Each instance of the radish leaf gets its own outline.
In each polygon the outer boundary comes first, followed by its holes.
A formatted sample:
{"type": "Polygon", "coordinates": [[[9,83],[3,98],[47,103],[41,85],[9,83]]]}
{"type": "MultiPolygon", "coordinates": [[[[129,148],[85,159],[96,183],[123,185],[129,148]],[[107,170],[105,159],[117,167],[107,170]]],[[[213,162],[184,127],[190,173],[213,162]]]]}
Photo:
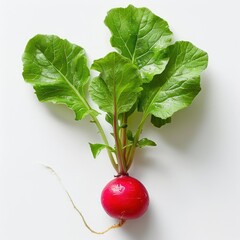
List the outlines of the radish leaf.
{"type": "Polygon", "coordinates": [[[76,116],[76,121],[81,119],[90,113],[93,114],[97,114],[97,112],[91,109],[86,101],[84,89],[89,79],[89,70],[87,66],[87,62],[84,49],[58,37],[53,35],[37,35],[28,42],[23,57],[23,63],[24,67],[23,76],[25,81],[33,85],[39,100],[43,102],[48,102],[64,104],[74,111],[76,116]]]}
{"type": "Polygon", "coordinates": [[[92,80],[90,86],[90,94],[92,99],[99,105],[100,109],[112,115],[117,112],[119,114],[126,112],[130,110],[137,100],[139,93],[142,89],[141,86],[142,82],[138,71],[135,65],[128,59],[118,54],[119,53],[112,52],[103,58],[98,60],[95,60],[91,68],[100,72],[100,75],[92,80]]]}
{"type": "Polygon", "coordinates": [[[109,146],[104,144],[95,144],[89,143],[92,153],[94,158],[96,158],[99,153],[104,149],[106,148],[110,150],[112,152],[116,151],[115,150],[109,146]]]}
{"type": "Polygon", "coordinates": [[[133,134],[131,130],[128,130],[127,133],[127,139],[131,142],[135,141],[134,140],[133,134]]]}
{"type": "Polygon", "coordinates": [[[108,122],[112,127],[113,123],[113,115],[109,113],[107,113],[105,117],[106,122],[108,122]]]}
{"type": "Polygon", "coordinates": [[[130,59],[138,67],[145,82],[150,82],[155,74],[160,74],[164,69],[168,60],[165,49],[172,41],[172,33],[169,28],[168,23],[161,18],[152,13],[148,8],[136,8],[130,4],[127,8],[115,8],[109,11],[105,19],[105,23],[112,33],[111,42],[112,46],[119,50],[122,55],[130,59]]]}
{"type": "Polygon", "coordinates": [[[171,123],[171,119],[170,117],[165,119],[163,119],[156,117],[153,115],[151,117],[151,122],[154,126],[159,128],[168,123],[171,123]]]}
{"type": "Polygon", "coordinates": [[[157,144],[153,141],[149,139],[145,138],[144,138],[140,140],[139,140],[137,145],[140,149],[141,148],[148,146],[156,146],[157,144]]]}
{"type": "Polygon", "coordinates": [[[153,81],[148,84],[145,84],[142,93],[139,104],[140,109],[143,110],[145,116],[152,114],[156,117],[163,119],[167,119],[173,115],[173,113],[190,105],[193,100],[200,90],[200,74],[207,66],[208,57],[206,52],[199,49],[189,42],[184,42],[182,41],[168,47],[169,51],[169,57],[170,59],[165,69],[161,74],[154,77],[153,81]]]}

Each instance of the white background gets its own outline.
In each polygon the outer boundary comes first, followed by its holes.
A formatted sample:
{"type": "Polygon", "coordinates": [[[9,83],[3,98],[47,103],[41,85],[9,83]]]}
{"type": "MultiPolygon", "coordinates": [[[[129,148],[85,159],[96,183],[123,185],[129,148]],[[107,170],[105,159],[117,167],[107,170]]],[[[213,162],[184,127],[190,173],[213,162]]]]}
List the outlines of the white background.
{"type": "Polygon", "coordinates": [[[98,0],[100,1],[48,0],[35,1],[31,0],[0,0],[0,7],[0,72],[1,89],[0,110],[1,115],[0,136],[1,143],[0,156],[0,240],[87,240],[99,239],[112,240],[116,239],[127,240],[240,240],[240,93],[239,58],[240,54],[239,5],[237,0],[220,1],[214,0],[201,0],[122,1],[98,0]],[[151,199],[150,209],[141,219],[127,222],[122,229],[114,230],[102,236],[92,234],[84,227],[80,218],[74,210],[56,178],[39,164],[43,163],[52,166],[58,173],[90,225],[97,230],[103,230],[115,221],[106,215],[100,204],[100,194],[103,187],[113,176],[114,172],[104,151],[95,161],[90,154],[88,142],[100,142],[95,127],[86,119],[80,122],[75,121],[72,112],[63,107],[38,102],[31,86],[24,82],[21,75],[22,69],[21,57],[27,41],[37,33],[55,34],[85,48],[91,63],[95,59],[102,57],[112,49],[109,43],[110,33],[103,23],[107,10],[120,6],[126,7],[129,3],[150,8],[156,14],[167,20],[177,40],[188,40],[209,53],[209,66],[202,76],[202,91],[190,108],[174,114],[172,123],[159,130],[147,125],[144,134],[157,142],[158,147],[145,149],[137,153],[134,165],[130,173],[142,181],[148,189],[151,199]]]}

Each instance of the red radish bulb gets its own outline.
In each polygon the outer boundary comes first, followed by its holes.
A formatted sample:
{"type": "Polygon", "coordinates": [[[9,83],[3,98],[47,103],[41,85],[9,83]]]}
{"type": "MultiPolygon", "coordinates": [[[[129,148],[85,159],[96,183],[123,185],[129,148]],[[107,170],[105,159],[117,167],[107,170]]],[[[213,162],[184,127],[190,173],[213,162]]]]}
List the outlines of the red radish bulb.
{"type": "Polygon", "coordinates": [[[101,196],[101,202],[103,207],[107,214],[114,218],[125,220],[138,218],[143,215],[146,211],[148,207],[149,203],[149,196],[147,191],[143,184],[135,178],[128,176],[119,176],[114,179],[107,184],[103,190],[101,196]]]}

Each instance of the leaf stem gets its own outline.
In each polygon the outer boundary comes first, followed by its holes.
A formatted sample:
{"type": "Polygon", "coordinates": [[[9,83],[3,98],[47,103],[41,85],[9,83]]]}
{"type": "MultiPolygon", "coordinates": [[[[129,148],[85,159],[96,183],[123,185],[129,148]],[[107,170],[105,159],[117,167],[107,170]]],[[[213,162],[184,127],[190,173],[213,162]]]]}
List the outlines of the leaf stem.
{"type": "Polygon", "coordinates": [[[122,117],[122,121],[121,136],[122,143],[123,153],[124,160],[126,163],[126,153],[127,137],[126,133],[127,129],[127,117],[126,113],[123,113],[122,117]]]}
{"type": "MultiPolygon", "coordinates": [[[[105,145],[109,146],[109,144],[104,131],[99,121],[94,113],[94,111],[89,104],[85,97],[86,96],[82,96],[72,83],[63,75],[61,71],[57,68],[48,60],[49,62],[55,69],[63,78],[67,83],[73,90],[79,99],[89,111],[94,123],[95,123],[99,131],[103,141],[105,145]]],[[[118,171],[118,167],[116,163],[110,150],[107,148],[108,155],[112,165],[116,171],[118,171]]]]}
{"type": "MultiPolygon", "coordinates": [[[[105,145],[109,146],[109,144],[104,131],[98,119],[94,114],[90,114],[93,120],[93,121],[97,127],[101,136],[102,139],[105,145]]],[[[117,172],[118,172],[118,166],[115,161],[111,151],[109,150],[111,149],[106,148],[108,155],[112,165],[117,172]]],[[[91,108],[90,105],[89,107],[91,108]]]]}
{"type": "Polygon", "coordinates": [[[113,129],[115,142],[116,148],[116,152],[118,164],[118,174],[123,175],[125,175],[127,172],[126,168],[126,164],[124,160],[122,146],[119,136],[119,131],[118,120],[117,115],[116,104],[114,104],[114,110],[113,125],[113,129]]]}
{"type": "Polygon", "coordinates": [[[143,115],[142,119],[137,129],[136,133],[134,137],[133,143],[130,149],[129,150],[127,158],[127,169],[128,171],[131,166],[133,161],[133,160],[135,152],[139,139],[140,136],[142,132],[143,126],[148,116],[149,115],[143,115]]]}

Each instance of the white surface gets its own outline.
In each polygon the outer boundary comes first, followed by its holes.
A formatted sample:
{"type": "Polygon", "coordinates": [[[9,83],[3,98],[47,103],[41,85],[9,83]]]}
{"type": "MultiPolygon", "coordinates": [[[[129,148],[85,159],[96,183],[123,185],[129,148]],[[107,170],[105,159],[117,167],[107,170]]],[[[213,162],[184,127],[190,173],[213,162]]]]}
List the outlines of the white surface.
{"type": "Polygon", "coordinates": [[[39,1],[25,0],[18,1],[1,0],[0,5],[1,39],[0,37],[1,115],[0,136],[1,140],[0,159],[0,239],[5,240],[73,240],[100,239],[145,240],[149,239],[174,240],[240,240],[240,155],[239,151],[240,137],[239,125],[240,119],[239,38],[239,4],[237,0],[220,1],[214,0],[194,1],[190,0],[172,1],[167,0],[157,1],[103,1],[43,0],[39,1]],[[103,23],[106,12],[113,7],[129,5],[145,6],[168,21],[176,40],[188,40],[209,53],[209,66],[202,76],[202,91],[190,108],[175,114],[172,123],[160,130],[156,130],[149,125],[143,135],[150,136],[158,143],[158,147],[138,152],[136,163],[130,173],[141,180],[149,191],[151,198],[151,206],[147,214],[141,219],[128,222],[122,229],[113,231],[103,236],[96,236],[86,230],[54,176],[40,166],[40,162],[54,167],[57,171],[91,226],[100,230],[112,224],[113,220],[105,214],[100,205],[99,198],[102,187],[111,179],[114,173],[104,151],[97,160],[93,160],[88,147],[88,142],[98,141],[95,128],[86,120],[78,123],[73,120],[73,114],[63,107],[39,103],[33,93],[32,87],[24,82],[21,75],[22,69],[21,56],[27,41],[37,33],[56,34],[85,48],[91,61],[103,56],[111,50],[109,39],[110,33],[103,23]]]}

